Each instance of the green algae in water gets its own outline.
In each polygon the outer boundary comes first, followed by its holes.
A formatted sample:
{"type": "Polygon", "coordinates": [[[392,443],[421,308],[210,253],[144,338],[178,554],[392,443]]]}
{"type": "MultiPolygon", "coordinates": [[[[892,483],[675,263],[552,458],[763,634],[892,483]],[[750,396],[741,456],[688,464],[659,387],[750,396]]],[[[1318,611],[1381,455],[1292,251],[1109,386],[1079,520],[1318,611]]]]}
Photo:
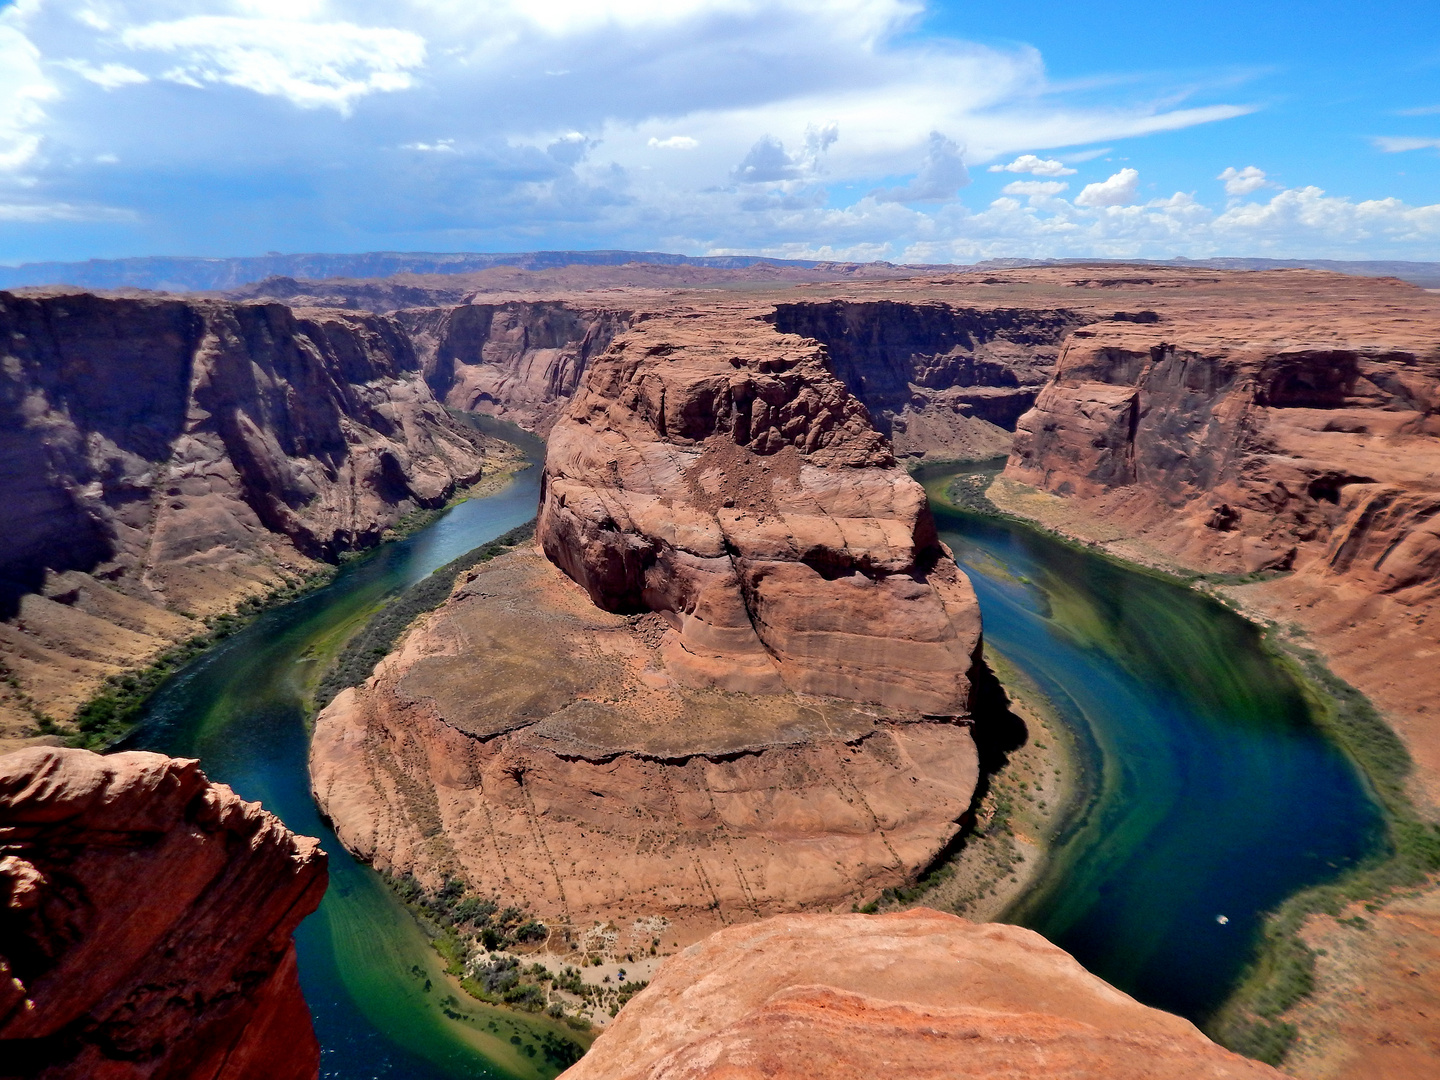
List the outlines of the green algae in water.
{"type": "Polygon", "coordinates": [[[1265,915],[1299,890],[1335,878],[1384,849],[1384,817],[1349,759],[1316,728],[1306,697],[1288,670],[1267,652],[1256,628],[1218,603],[1158,575],[1132,569],[1014,522],[955,510],[942,502],[946,476],[924,476],[941,533],[970,577],[980,599],[986,637],[1041,687],[1073,730],[1085,756],[1088,788],[1053,847],[1040,879],[1006,916],[1047,936],[1095,973],[1144,1001],[1203,1023],[1226,1000],[1255,956],[1265,915]]]}

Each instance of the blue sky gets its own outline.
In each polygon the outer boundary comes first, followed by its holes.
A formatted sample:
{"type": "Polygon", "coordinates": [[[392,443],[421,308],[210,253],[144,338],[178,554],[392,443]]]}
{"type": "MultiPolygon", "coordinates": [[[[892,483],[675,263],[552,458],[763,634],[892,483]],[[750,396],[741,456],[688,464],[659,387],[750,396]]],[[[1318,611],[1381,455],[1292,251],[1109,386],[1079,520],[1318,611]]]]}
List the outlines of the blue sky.
{"type": "Polygon", "coordinates": [[[0,262],[155,254],[239,255],[272,251],[455,250],[621,247],[685,252],[960,262],[999,256],[1440,258],[1440,3],[1271,3],[923,3],[913,0],[19,0],[0,6],[0,262]]]}

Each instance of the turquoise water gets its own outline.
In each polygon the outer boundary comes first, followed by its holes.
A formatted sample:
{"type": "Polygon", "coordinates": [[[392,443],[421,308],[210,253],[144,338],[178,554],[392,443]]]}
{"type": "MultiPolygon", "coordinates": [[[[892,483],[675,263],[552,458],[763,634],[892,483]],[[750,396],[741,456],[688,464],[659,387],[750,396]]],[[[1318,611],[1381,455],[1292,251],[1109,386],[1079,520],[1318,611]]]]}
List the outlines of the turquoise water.
{"type": "Polygon", "coordinates": [[[1145,1002],[1203,1022],[1227,996],[1254,953],[1263,914],[1301,888],[1329,879],[1375,852],[1384,841],[1382,815],[1350,761],[1316,730],[1297,684],[1264,652],[1257,629],[1224,606],[1159,576],[1136,572],[1018,524],[958,511],[941,501],[953,468],[924,477],[942,536],[977,588],[986,641],[1039,684],[1076,737],[1085,764],[1082,802],[1055,843],[1041,878],[1005,917],[1041,932],[1097,974],[1145,1002]]]}

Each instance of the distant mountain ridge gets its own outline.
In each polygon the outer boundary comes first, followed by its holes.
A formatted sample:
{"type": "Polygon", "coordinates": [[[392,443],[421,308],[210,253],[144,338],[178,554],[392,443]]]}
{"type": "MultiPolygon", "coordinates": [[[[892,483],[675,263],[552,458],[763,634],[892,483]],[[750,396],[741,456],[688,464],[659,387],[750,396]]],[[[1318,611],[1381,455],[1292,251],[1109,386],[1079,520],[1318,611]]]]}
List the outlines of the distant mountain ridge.
{"type": "MultiPolygon", "coordinates": [[[[401,274],[464,274],[502,266],[534,271],[573,266],[620,266],[629,263],[735,269],[763,266],[803,269],[896,265],[882,262],[863,264],[840,261],[785,259],[746,255],[692,256],[650,251],[596,250],[487,253],[374,252],[353,254],[279,254],[245,257],[156,256],[77,262],[42,262],[0,267],[0,288],[62,284],[98,290],[132,288],[179,292],[232,290],[276,276],[313,281],[335,278],[364,279],[386,278],[401,274]]],[[[914,266],[915,271],[979,271],[1030,266],[1131,264],[1241,270],[1300,268],[1325,270],[1361,276],[1391,276],[1429,288],[1440,288],[1440,262],[1299,260],[1224,257],[1194,260],[1178,257],[1171,260],[1121,259],[1048,259],[1006,258],[986,260],[967,267],[948,264],[914,266]]]]}
{"type": "Polygon", "coordinates": [[[1039,266],[1096,265],[1145,265],[1251,271],[1287,269],[1306,269],[1330,271],[1358,276],[1398,278],[1427,288],[1440,288],[1440,262],[1427,262],[1380,260],[1305,260],[1229,257],[1198,259],[1177,257],[1169,260],[1133,259],[1087,259],[1077,258],[1043,259],[1007,258],[986,260],[970,268],[975,270],[1017,268],[1039,266]]]}
{"type": "Polygon", "coordinates": [[[176,292],[229,290],[275,276],[313,280],[331,278],[383,278],[401,274],[459,274],[506,266],[529,270],[543,270],[575,265],[617,266],[632,263],[741,269],[759,264],[808,268],[824,265],[824,260],[789,260],[750,256],[717,256],[695,257],[657,252],[605,250],[601,251],[553,251],[510,253],[475,253],[375,252],[355,254],[268,254],[263,256],[218,258],[153,256],[108,260],[30,263],[12,267],[0,266],[0,288],[40,285],[70,285],[93,289],[141,288],[176,292]]]}

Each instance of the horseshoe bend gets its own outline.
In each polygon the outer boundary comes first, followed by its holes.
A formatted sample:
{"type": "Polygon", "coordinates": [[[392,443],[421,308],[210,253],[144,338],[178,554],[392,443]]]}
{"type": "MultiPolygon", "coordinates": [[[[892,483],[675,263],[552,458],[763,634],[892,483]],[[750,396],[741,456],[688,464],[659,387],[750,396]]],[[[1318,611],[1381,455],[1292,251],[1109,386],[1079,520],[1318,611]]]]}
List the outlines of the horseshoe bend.
{"type": "Polygon", "coordinates": [[[311,754],[313,792],[344,843],[377,866],[437,883],[454,874],[530,909],[553,926],[663,915],[680,939],[693,940],[723,925],[794,910],[843,910],[915,877],[955,836],[975,792],[979,766],[970,728],[981,637],[974,591],[938,539],[922,488],[902,470],[861,404],[831,372],[819,343],[778,332],[759,318],[732,312],[649,318],[614,340],[550,435],[535,543],[466,573],[445,605],[420,621],[365,685],[342,693],[318,718],[311,754]]]}

